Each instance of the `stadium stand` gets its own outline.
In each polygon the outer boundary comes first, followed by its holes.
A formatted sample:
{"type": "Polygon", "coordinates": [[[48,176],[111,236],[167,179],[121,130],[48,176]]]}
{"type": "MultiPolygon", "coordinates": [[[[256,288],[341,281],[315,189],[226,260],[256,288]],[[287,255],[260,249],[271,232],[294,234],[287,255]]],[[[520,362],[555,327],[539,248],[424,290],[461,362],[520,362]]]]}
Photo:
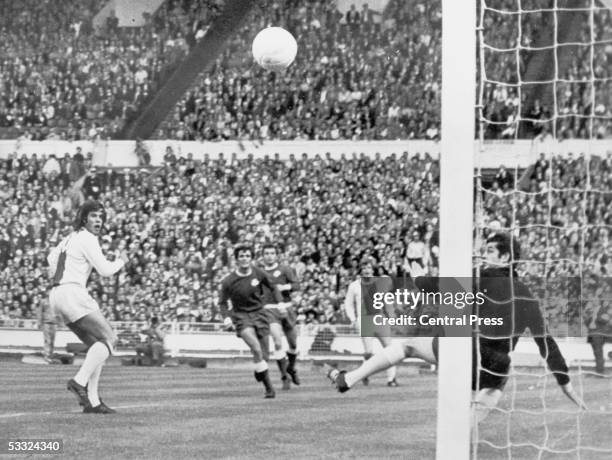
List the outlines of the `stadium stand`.
{"type": "Polygon", "coordinates": [[[139,106],[146,102],[200,33],[217,14],[217,0],[200,0],[196,2],[166,1],[153,17],[146,16],[146,26],[137,28],[118,28],[111,20],[101,29],[93,29],[92,19],[101,3],[96,0],[79,1],[75,0],[40,2],[28,0],[23,2],[1,1],[0,6],[0,33],[2,37],[0,67],[3,89],[0,99],[0,134],[1,138],[48,139],[85,139],[108,138],[117,133],[134,115],[139,106]]]}
{"type": "MultiPolygon", "coordinates": [[[[365,257],[373,258],[380,271],[395,275],[408,272],[407,245],[419,239],[426,244],[429,273],[437,271],[438,162],[427,156],[409,157],[406,153],[380,159],[357,155],[337,161],[324,155],[315,158],[293,157],[287,162],[273,158],[223,159],[196,161],[189,155],[179,158],[169,149],[163,168],[90,168],[90,157],[81,153],[57,159],[53,157],[12,158],[0,162],[0,218],[4,223],[0,237],[0,308],[3,322],[33,317],[48,288],[45,254],[70,228],[73,211],[84,198],[93,197],[103,201],[108,213],[104,249],[112,254],[118,241],[127,247],[136,261],[127,272],[109,280],[94,276],[90,285],[104,312],[113,320],[144,320],[153,313],[165,320],[218,322],[217,301],[219,281],[231,268],[231,246],[238,241],[250,241],[257,250],[265,240],[279,243],[285,261],[291,265],[302,280],[302,291],[295,299],[301,323],[345,323],[341,305],[348,282],[356,275],[357,264],[365,257]]],[[[559,244],[547,245],[546,236],[537,224],[542,222],[549,197],[545,194],[520,194],[517,219],[526,229],[520,233],[527,261],[520,267],[528,275],[541,276],[546,247],[556,248],[549,258],[570,261],[578,258],[578,226],[583,198],[571,190],[553,195],[555,212],[552,217],[559,227],[550,231],[547,238],[559,244]]],[[[612,269],[612,262],[604,255],[610,252],[611,196],[602,194],[589,199],[585,210],[591,226],[586,250],[592,273],[605,277],[612,269]]],[[[581,156],[548,163],[543,158],[523,173],[524,191],[542,190],[547,171],[552,170],[556,186],[570,187],[581,179],[581,156]]],[[[483,204],[487,222],[493,227],[507,225],[513,212],[507,191],[515,179],[503,167],[493,179],[483,204]]],[[[611,189],[612,156],[591,159],[591,179],[603,189],[611,189]]],[[[576,276],[572,262],[547,265],[557,276],[576,276]]],[[[550,323],[555,323],[555,305],[551,305],[550,323]]]]}
{"type": "MultiPolygon", "coordinates": [[[[302,290],[296,301],[301,321],[345,322],[340,306],[346,287],[362,257],[373,257],[381,268],[390,273],[405,270],[405,251],[415,231],[425,243],[435,245],[438,208],[438,163],[427,156],[412,159],[405,154],[383,159],[358,156],[335,161],[328,157],[294,158],[287,162],[271,158],[239,160],[232,158],[197,162],[187,157],[178,159],[169,151],[163,169],[87,169],[88,174],[78,179],[78,174],[90,161],[80,153],[70,158],[11,158],[1,162],[0,173],[3,233],[0,239],[0,296],[5,317],[31,318],[48,286],[44,255],[69,229],[73,211],[86,196],[101,199],[108,211],[107,225],[109,240],[125,242],[137,263],[117,279],[94,278],[90,285],[105,313],[115,320],[141,319],[153,313],[165,319],[217,321],[217,293],[220,279],[228,272],[232,245],[238,241],[249,241],[257,248],[265,241],[274,241],[282,248],[285,259],[302,279],[302,290]]],[[[108,241],[104,248],[112,252],[108,241]]]]}
{"type": "MultiPolygon", "coordinates": [[[[105,312],[115,320],[129,320],[157,313],[164,319],[217,321],[216,300],[218,281],[228,271],[230,245],[242,239],[258,245],[267,239],[280,243],[285,258],[303,278],[303,289],[297,301],[301,322],[344,322],[339,303],[360,259],[371,255],[387,273],[404,272],[406,251],[415,231],[427,246],[430,271],[436,268],[439,163],[426,156],[414,159],[402,153],[390,158],[292,158],[288,163],[273,158],[240,160],[233,158],[198,162],[189,157],[177,158],[170,150],[163,170],[150,169],[144,150],[138,152],[144,169],[91,169],[91,157],[80,152],[62,157],[14,157],[0,161],[0,217],[4,223],[0,240],[0,310],[3,320],[32,317],[47,288],[44,254],[69,228],[71,212],[88,195],[104,201],[108,211],[108,229],[113,241],[124,240],[140,261],[114,285],[97,278],[92,286],[105,312]]],[[[362,11],[358,21],[347,21],[331,1],[288,2],[285,9],[273,0],[262,1],[213,68],[184,99],[158,132],[161,138],[209,140],[237,139],[438,139],[440,62],[439,5],[424,2],[391,0],[379,21],[362,11]],[[282,77],[252,67],[248,43],[257,30],[272,22],[289,28],[300,40],[298,59],[282,77]]],[[[11,138],[66,139],[106,138],[121,129],[219,13],[223,0],[166,1],[142,28],[118,29],[111,20],[99,31],[90,27],[97,1],[8,2],[0,1],[2,96],[0,100],[0,133],[11,138]]],[[[575,257],[581,197],[570,190],[552,194],[557,210],[552,221],[561,227],[548,233],[536,225],[543,223],[548,173],[556,188],[582,187],[583,157],[556,160],[549,166],[543,157],[521,179],[521,189],[530,194],[518,194],[518,220],[529,227],[521,235],[529,261],[525,269],[541,276],[545,247],[554,247],[553,260],[575,257]],[[545,246],[542,238],[558,243],[545,246]]],[[[610,274],[610,261],[598,255],[610,250],[610,194],[594,194],[587,200],[588,232],[588,259],[601,274],[610,274]]],[[[512,220],[511,192],[514,178],[500,171],[483,203],[489,221],[505,228],[512,220]]],[[[517,94],[490,83],[486,94],[488,119],[506,121],[514,111],[517,94]]],[[[591,159],[592,188],[610,191],[611,158],[591,159]]],[[[568,83],[559,102],[572,113],[587,111],[584,87],[568,83]]],[[[558,128],[566,137],[584,137],[584,124],[579,117],[563,117],[558,128]]],[[[596,47],[598,78],[609,77],[612,46],[596,47]]],[[[601,90],[596,91],[598,115],[610,116],[612,91],[601,90]]],[[[487,26],[505,40],[511,23],[492,16],[487,26]]],[[[495,74],[504,74],[514,63],[494,56],[488,61],[495,74]]],[[[489,125],[487,138],[514,137],[508,126],[489,125]]],[[[598,137],[610,137],[610,119],[600,118],[594,126],[598,137]]],[[[570,64],[568,75],[581,80],[586,70],[570,64]]],[[[558,264],[551,269],[575,275],[571,264],[558,264]]],[[[550,128],[544,123],[533,133],[542,136],[550,128]]],[[[596,23],[597,37],[605,37],[605,27],[596,23]]],[[[546,118],[547,107],[541,106],[538,115],[546,118]]],[[[523,26],[536,29],[538,24],[528,22],[523,26]]]]}
{"type": "MultiPolygon", "coordinates": [[[[245,26],[232,39],[211,71],[205,72],[156,132],[157,139],[212,140],[235,139],[438,139],[440,134],[440,7],[439,3],[391,0],[380,17],[364,10],[350,25],[331,1],[288,2],[282,9],[278,1],[266,0],[254,7],[245,26]],[[285,26],[297,37],[301,48],[296,62],[284,75],[269,74],[254,66],[250,53],[250,41],[259,29],[270,24],[285,26]]],[[[97,31],[91,24],[97,1],[28,2],[1,2],[2,59],[0,65],[4,89],[0,104],[0,135],[5,138],[48,139],[81,139],[115,137],[157,90],[193,44],[202,37],[223,6],[223,0],[167,1],[139,28],[119,28],[111,22],[97,31]]],[[[559,138],[586,138],[589,132],[585,116],[591,109],[591,88],[581,82],[589,78],[589,67],[576,65],[591,49],[581,45],[565,68],[562,76],[569,81],[557,84],[557,98],[562,116],[556,128],[559,138]]],[[[494,123],[487,125],[486,138],[513,138],[517,132],[516,117],[519,96],[514,89],[490,82],[485,86],[486,118],[494,123]]],[[[595,77],[595,136],[603,139],[612,135],[612,94],[610,76],[612,45],[594,45],[595,77]]],[[[553,127],[546,120],[551,114],[551,101],[534,100],[522,105],[528,108],[529,134],[545,136],[553,127]]],[[[512,82],[516,59],[513,52],[487,55],[487,74],[494,80],[512,82]]],[[[492,46],[503,45],[515,25],[512,19],[500,14],[486,16],[486,28],[495,32],[488,38],[492,46]]],[[[608,40],[610,12],[595,15],[595,40],[608,40]]],[[[524,30],[544,30],[545,14],[530,14],[525,18],[524,30]]],[[[579,31],[581,42],[588,43],[588,21],[583,21],[584,29],[579,31]]],[[[524,66],[528,64],[527,55],[522,56],[524,66]]]]}

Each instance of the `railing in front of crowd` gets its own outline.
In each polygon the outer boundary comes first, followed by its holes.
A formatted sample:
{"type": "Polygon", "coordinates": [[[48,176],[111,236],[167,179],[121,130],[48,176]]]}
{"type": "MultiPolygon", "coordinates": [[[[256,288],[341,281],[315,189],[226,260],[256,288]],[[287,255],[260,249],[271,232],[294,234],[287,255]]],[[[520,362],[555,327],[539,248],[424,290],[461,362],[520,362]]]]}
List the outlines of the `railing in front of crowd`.
{"type": "MultiPolygon", "coordinates": [[[[176,334],[221,334],[234,333],[225,329],[222,323],[214,322],[182,322],[173,321],[162,323],[162,327],[167,333],[176,334]]],[[[359,336],[358,331],[354,326],[320,323],[312,323],[308,324],[297,324],[298,334],[308,335],[319,332],[325,329],[330,331],[339,336],[359,336]]],[[[38,320],[32,319],[0,319],[0,328],[17,329],[36,330],[40,329],[38,320]]],[[[118,334],[125,333],[138,333],[148,327],[148,323],[141,321],[116,321],[111,323],[118,334]]],[[[69,330],[65,325],[58,325],[57,330],[69,330]]]]}

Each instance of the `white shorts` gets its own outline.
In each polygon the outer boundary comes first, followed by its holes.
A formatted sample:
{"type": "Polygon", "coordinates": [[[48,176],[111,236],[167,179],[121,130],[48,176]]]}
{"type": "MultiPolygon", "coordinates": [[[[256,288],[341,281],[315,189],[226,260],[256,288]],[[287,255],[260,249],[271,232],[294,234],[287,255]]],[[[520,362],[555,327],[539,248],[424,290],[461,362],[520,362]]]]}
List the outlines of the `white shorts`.
{"type": "Polygon", "coordinates": [[[87,289],[76,284],[65,284],[53,288],[50,293],[49,297],[50,305],[54,308],[57,313],[61,315],[66,324],[70,324],[95,311],[99,311],[99,307],[97,303],[89,294],[87,289]]]}

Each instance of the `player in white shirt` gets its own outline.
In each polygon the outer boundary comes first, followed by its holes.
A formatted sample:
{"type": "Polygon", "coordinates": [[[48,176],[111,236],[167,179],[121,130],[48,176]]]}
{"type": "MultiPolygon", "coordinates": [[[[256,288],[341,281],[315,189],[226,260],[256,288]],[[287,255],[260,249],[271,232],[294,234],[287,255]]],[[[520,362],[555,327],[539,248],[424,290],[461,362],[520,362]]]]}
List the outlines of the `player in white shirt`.
{"type": "Polygon", "coordinates": [[[86,283],[93,268],[102,276],[111,276],[120,270],[128,261],[127,252],[122,252],[117,260],[110,262],[103,254],[98,240],[105,218],[103,205],[95,201],[86,201],[78,211],[74,224],[74,231],[60,242],[51,252],[47,258],[53,278],[53,287],[49,296],[50,304],[63,318],[67,326],[89,347],[85,360],[76,375],[68,381],[67,388],[76,395],[79,402],[84,408],[83,412],[104,414],[116,412],[99,400],[98,387],[102,367],[107,359],[112,354],[117,338],[111,326],[102,314],[97,303],[88,293],[86,283]]]}
{"type": "MultiPolygon", "coordinates": [[[[344,308],[347,316],[353,325],[359,325],[362,308],[362,285],[367,286],[369,282],[375,289],[374,280],[367,281],[367,278],[373,277],[374,271],[372,263],[367,261],[361,263],[360,277],[349,284],[344,304],[344,308]]],[[[364,352],[364,361],[369,360],[373,355],[374,337],[362,337],[364,352]]],[[[380,328],[374,331],[376,337],[384,348],[391,344],[390,334],[390,330],[382,330],[380,328]]],[[[387,376],[387,385],[391,387],[398,386],[396,379],[397,367],[392,365],[386,370],[387,376]]],[[[367,377],[363,380],[364,385],[368,385],[369,381],[367,377]]],[[[366,314],[374,313],[366,311],[366,314]]]]}

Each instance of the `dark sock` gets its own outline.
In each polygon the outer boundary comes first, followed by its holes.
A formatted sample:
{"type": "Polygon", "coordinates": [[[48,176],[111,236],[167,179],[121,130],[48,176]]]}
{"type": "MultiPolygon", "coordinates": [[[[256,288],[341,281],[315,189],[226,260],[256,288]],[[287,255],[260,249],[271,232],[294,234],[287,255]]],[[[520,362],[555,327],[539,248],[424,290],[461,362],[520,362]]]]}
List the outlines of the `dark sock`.
{"type": "Polygon", "coordinates": [[[287,370],[292,373],[295,369],[295,365],[297,357],[297,353],[292,352],[288,351],[287,353],[288,365],[287,370]]]}
{"type": "Polygon", "coordinates": [[[266,369],[265,371],[259,372],[255,372],[255,377],[256,381],[261,382],[262,382],[264,386],[267,391],[274,391],[274,389],[272,383],[270,379],[268,370],[266,369]]]}
{"type": "Polygon", "coordinates": [[[287,373],[288,369],[288,360],[286,357],[279,360],[277,360],[276,359],[279,370],[280,371],[282,380],[286,380],[288,377],[287,373]]]}

